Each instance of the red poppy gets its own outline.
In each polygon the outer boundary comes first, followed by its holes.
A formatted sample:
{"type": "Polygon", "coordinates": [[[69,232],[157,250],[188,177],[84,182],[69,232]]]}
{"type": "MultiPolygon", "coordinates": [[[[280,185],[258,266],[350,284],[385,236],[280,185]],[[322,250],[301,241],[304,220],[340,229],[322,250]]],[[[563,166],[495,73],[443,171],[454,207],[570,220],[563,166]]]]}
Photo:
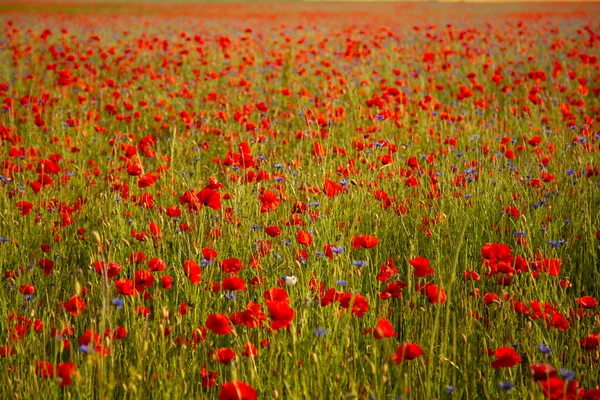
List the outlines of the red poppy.
{"type": "Polygon", "coordinates": [[[426,285],[425,292],[427,296],[430,303],[434,304],[438,304],[438,303],[442,304],[446,302],[447,298],[444,289],[438,287],[438,285],[430,283],[426,285]]]}
{"type": "Polygon", "coordinates": [[[289,300],[288,293],[284,289],[278,288],[273,288],[266,290],[263,294],[264,299],[267,301],[284,302],[289,304],[289,300]]]}
{"type": "Polygon", "coordinates": [[[5,345],[5,346],[0,347],[0,357],[6,357],[11,356],[15,354],[15,350],[14,347],[5,345]]]}
{"type": "Polygon", "coordinates": [[[220,195],[217,191],[207,187],[203,189],[198,193],[197,197],[200,202],[205,205],[216,210],[220,209],[221,205],[221,199],[220,195]]]}
{"type": "Polygon", "coordinates": [[[96,261],[93,264],[96,273],[101,275],[106,274],[107,279],[112,279],[116,277],[120,272],[122,268],[120,264],[112,262],[96,261]]]}
{"type": "Polygon", "coordinates": [[[211,356],[215,362],[217,362],[223,364],[229,364],[234,359],[236,354],[234,350],[230,349],[231,348],[223,347],[225,348],[220,348],[211,352],[211,356]]]}
{"type": "Polygon", "coordinates": [[[396,351],[392,356],[390,361],[396,364],[399,364],[406,360],[412,360],[424,354],[423,350],[418,344],[410,343],[405,343],[398,347],[396,351]]]}
{"type": "Polygon", "coordinates": [[[17,208],[21,211],[21,216],[26,216],[31,212],[33,208],[33,204],[29,202],[25,201],[20,201],[16,203],[17,208]]]}
{"type": "Polygon", "coordinates": [[[341,183],[334,182],[328,179],[325,179],[324,186],[324,193],[330,198],[342,193],[346,190],[346,186],[339,184],[341,183]]]}
{"type": "Polygon", "coordinates": [[[234,381],[232,382],[226,382],[221,386],[218,397],[218,400],[257,400],[257,393],[253,387],[243,382],[239,381],[234,381]]]}
{"type": "Polygon", "coordinates": [[[576,340],[576,341],[583,350],[588,350],[586,351],[594,350],[598,348],[600,343],[600,334],[589,334],[589,335],[580,339],[576,340]]]}
{"type": "Polygon", "coordinates": [[[54,262],[51,260],[44,258],[39,260],[39,264],[42,269],[45,276],[47,276],[51,274],[53,270],[54,266],[54,262]]]}
{"type": "Polygon", "coordinates": [[[373,332],[373,335],[376,340],[393,337],[397,337],[398,333],[394,331],[392,324],[386,319],[382,317],[379,320],[373,332]]]}
{"type": "Polygon", "coordinates": [[[233,329],[231,328],[229,318],[224,314],[210,314],[206,321],[206,327],[214,333],[218,335],[222,335],[229,334],[233,333],[233,329]]]}
{"type": "Polygon", "coordinates": [[[276,330],[287,328],[290,324],[293,319],[295,314],[294,310],[290,307],[288,303],[284,301],[267,301],[267,306],[269,310],[269,314],[271,319],[271,329],[276,330]]]}
{"type": "Polygon", "coordinates": [[[220,261],[221,270],[225,273],[238,274],[240,270],[245,268],[245,266],[240,259],[236,258],[231,258],[223,260],[221,263],[220,261]]]}
{"type": "Polygon", "coordinates": [[[546,380],[540,380],[539,382],[541,387],[544,394],[544,398],[548,400],[574,400],[578,398],[579,393],[578,382],[575,380],[571,380],[566,385],[564,381],[557,377],[552,377],[546,380]]]}
{"type": "Polygon", "coordinates": [[[417,257],[407,261],[414,269],[414,275],[417,277],[426,277],[434,273],[434,269],[429,267],[430,261],[426,258],[421,257],[417,257]]]}
{"type": "Polygon", "coordinates": [[[114,281],[114,283],[117,288],[117,294],[121,294],[125,296],[135,296],[137,293],[136,289],[135,291],[134,283],[130,280],[123,278],[114,281]]]}
{"type": "Polygon", "coordinates": [[[270,191],[266,190],[259,197],[259,199],[261,204],[261,208],[260,212],[263,213],[274,211],[277,208],[281,201],[279,197],[274,193],[270,191]]]}
{"type": "Polygon", "coordinates": [[[140,293],[153,285],[155,280],[154,276],[149,271],[143,270],[137,270],[134,275],[134,282],[135,290],[140,293]]]}
{"type": "Polygon", "coordinates": [[[167,215],[172,218],[179,218],[181,215],[181,209],[175,206],[168,206],[166,210],[167,215]]]}
{"type": "Polygon", "coordinates": [[[127,336],[128,332],[127,332],[126,328],[122,327],[116,327],[112,334],[113,339],[123,339],[127,336]]]}
{"type": "Polygon", "coordinates": [[[78,316],[86,307],[86,305],[85,301],[81,298],[77,296],[74,296],[62,305],[67,312],[69,312],[74,316],[78,316]]]}
{"type": "Polygon", "coordinates": [[[254,344],[247,342],[244,346],[244,351],[243,355],[247,357],[252,358],[258,355],[258,350],[254,344]]]}
{"type": "Polygon", "coordinates": [[[183,267],[184,273],[191,283],[195,285],[202,281],[201,274],[201,270],[199,265],[193,260],[186,260],[183,267]]]}
{"type": "Polygon", "coordinates": [[[54,369],[51,363],[47,361],[36,361],[35,366],[36,373],[39,377],[44,378],[53,378],[54,376],[54,369]]]}
{"type": "Polygon", "coordinates": [[[276,237],[280,235],[281,233],[281,229],[277,226],[267,226],[265,229],[265,233],[271,237],[276,237]]]}
{"type": "Polygon", "coordinates": [[[266,314],[261,311],[261,304],[255,304],[252,300],[247,306],[245,311],[240,313],[240,322],[248,327],[253,328],[260,326],[267,318],[266,314]]]}
{"type": "Polygon", "coordinates": [[[147,256],[142,252],[134,252],[130,254],[129,259],[130,264],[137,265],[143,263],[147,258],[147,256]]]}
{"type": "Polygon", "coordinates": [[[495,369],[515,366],[521,362],[521,358],[512,347],[503,347],[495,349],[494,353],[496,359],[490,365],[495,369]]]}
{"type": "Polygon", "coordinates": [[[354,236],[352,242],[352,248],[357,249],[361,248],[361,247],[369,249],[374,247],[378,244],[378,240],[376,236],[365,234],[363,234],[359,236],[354,236]]]}
{"type": "Polygon", "coordinates": [[[243,290],[246,288],[244,279],[239,278],[234,276],[232,277],[228,277],[223,280],[221,284],[222,289],[234,291],[243,290]]]}
{"type": "Polygon", "coordinates": [[[56,375],[60,380],[59,386],[70,386],[72,383],[72,378],[76,371],[76,364],[69,362],[64,363],[56,365],[56,375]]]}
{"type": "Polygon", "coordinates": [[[381,266],[379,274],[376,276],[376,280],[384,282],[390,279],[392,275],[397,274],[398,272],[397,268],[394,264],[392,258],[389,258],[386,263],[381,266]]]}
{"type": "Polygon", "coordinates": [[[148,267],[150,271],[155,272],[157,272],[165,270],[166,266],[166,264],[162,259],[158,258],[152,258],[148,263],[148,267]]]}
{"type": "Polygon", "coordinates": [[[550,318],[546,318],[546,325],[557,329],[563,331],[567,330],[569,327],[569,323],[567,319],[561,314],[559,312],[553,311],[552,310],[550,318]]]}
{"type": "Polygon", "coordinates": [[[297,236],[296,238],[298,243],[306,247],[307,247],[311,246],[313,241],[312,237],[309,232],[301,230],[297,233],[297,236]]]}
{"type": "Polygon", "coordinates": [[[578,298],[576,299],[579,305],[584,308],[588,309],[596,307],[599,303],[598,304],[598,300],[591,296],[583,296],[585,297],[578,298]]]}
{"type": "Polygon", "coordinates": [[[171,289],[172,287],[172,283],[174,279],[173,277],[166,275],[161,277],[161,285],[163,289],[171,289]]]}
{"type": "Polygon", "coordinates": [[[535,381],[547,380],[550,378],[557,376],[557,371],[549,364],[543,364],[534,364],[530,366],[531,375],[535,381]]]}
{"type": "Polygon", "coordinates": [[[200,374],[202,381],[202,386],[204,389],[208,389],[213,387],[217,385],[216,378],[217,380],[218,374],[218,373],[214,371],[208,371],[206,367],[207,366],[202,366],[201,369],[200,374]]]}

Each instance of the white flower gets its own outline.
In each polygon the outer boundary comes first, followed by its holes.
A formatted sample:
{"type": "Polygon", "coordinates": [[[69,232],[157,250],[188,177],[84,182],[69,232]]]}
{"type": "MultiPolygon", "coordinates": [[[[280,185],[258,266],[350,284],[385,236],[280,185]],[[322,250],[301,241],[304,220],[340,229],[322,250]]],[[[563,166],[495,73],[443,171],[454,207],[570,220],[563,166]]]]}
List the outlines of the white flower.
{"type": "Polygon", "coordinates": [[[295,286],[297,283],[297,278],[294,276],[286,276],[285,279],[285,284],[288,286],[295,286]]]}

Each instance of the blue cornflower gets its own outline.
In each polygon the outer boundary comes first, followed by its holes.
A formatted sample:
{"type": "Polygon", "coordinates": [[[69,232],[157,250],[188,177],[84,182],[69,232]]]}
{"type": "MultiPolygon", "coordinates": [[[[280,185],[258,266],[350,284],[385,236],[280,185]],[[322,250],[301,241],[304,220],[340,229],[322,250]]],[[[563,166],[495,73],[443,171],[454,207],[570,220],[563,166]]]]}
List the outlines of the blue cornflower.
{"type": "Polygon", "coordinates": [[[560,370],[561,375],[565,380],[570,381],[574,380],[575,376],[575,371],[566,369],[566,368],[561,367],[560,370]]]}
{"type": "Polygon", "coordinates": [[[339,254],[343,253],[344,249],[342,246],[333,246],[331,249],[333,253],[338,254],[339,254]]]}
{"type": "Polygon", "coordinates": [[[313,330],[313,334],[320,336],[323,336],[327,334],[327,329],[321,328],[317,328],[313,330]]]}
{"type": "Polygon", "coordinates": [[[118,308],[121,309],[124,307],[124,301],[123,299],[119,297],[116,297],[111,300],[112,305],[113,305],[118,308]]]}
{"type": "Polygon", "coordinates": [[[540,351],[544,354],[547,355],[551,354],[554,349],[549,347],[544,343],[540,343],[539,346],[540,351]]]}

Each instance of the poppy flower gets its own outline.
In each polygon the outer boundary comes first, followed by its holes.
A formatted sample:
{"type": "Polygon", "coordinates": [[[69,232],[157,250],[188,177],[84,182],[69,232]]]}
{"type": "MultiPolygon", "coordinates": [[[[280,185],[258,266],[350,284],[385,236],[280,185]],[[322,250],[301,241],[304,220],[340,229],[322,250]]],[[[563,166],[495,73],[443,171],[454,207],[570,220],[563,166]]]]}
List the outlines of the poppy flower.
{"type": "Polygon", "coordinates": [[[386,319],[382,317],[378,322],[375,329],[373,331],[373,335],[376,340],[393,337],[397,337],[398,333],[394,331],[392,324],[386,319]]]}
{"type": "Polygon", "coordinates": [[[365,248],[369,249],[375,247],[378,243],[378,238],[372,235],[364,234],[363,234],[359,236],[353,236],[352,243],[352,248],[354,249],[365,248]]]}
{"type": "Polygon", "coordinates": [[[222,272],[225,273],[238,274],[240,270],[245,268],[245,266],[240,259],[236,258],[230,258],[222,261],[220,264],[222,272]]]}
{"type": "Polygon", "coordinates": [[[576,340],[576,341],[583,350],[588,350],[586,351],[594,350],[598,348],[600,343],[600,334],[589,334],[589,335],[580,339],[576,340]]]}
{"type": "Polygon", "coordinates": [[[200,374],[202,381],[202,386],[204,389],[208,389],[213,387],[217,385],[216,381],[218,376],[218,373],[214,371],[208,371],[207,367],[202,365],[201,369],[200,374]]]}
{"type": "Polygon", "coordinates": [[[389,259],[388,259],[386,263],[381,266],[380,271],[376,277],[376,280],[383,282],[384,282],[390,279],[392,275],[399,273],[398,272],[397,268],[394,264],[393,261],[395,261],[391,258],[389,259]]]}
{"type": "Polygon", "coordinates": [[[250,328],[254,328],[260,326],[267,318],[266,314],[261,311],[261,304],[255,304],[252,300],[247,306],[245,311],[240,313],[240,322],[246,326],[250,328]]]}
{"type": "Polygon", "coordinates": [[[202,250],[203,258],[208,261],[211,261],[215,259],[218,255],[218,253],[214,250],[210,248],[202,248],[202,250]]]}
{"type": "Polygon", "coordinates": [[[37,375],[42,378],[53,378],[54,376],[54,369],[53,365],[49,362],[47,361],[36,361],[35,366],[35,370],[37,375]]]}
{"type": "Polygon", "coordinates": [[[122,268],[120,264],[112,262],[96,261],[92,264],[97,274],[101,275],[106,274],[107,279],[114,279],[120,272],[122,268]]]}
{"type": "Polygon", "coordinates": [[[166,210],[167,215],[172,218],[179,218],[181,215],[181,209],[175,206],[168,206],[166,210]]]}
{"type": "Polygon", "coordinates": [[[147,257],[144,252],[134,252],[130,254],[129,259],[130,264],[136,265],[141,264],[146,261],[147,257]]]}
{"type": "Polygon", "coordinates": [[[246,288],[244,279],[239,278],[234,276],[232,277],[228,277],[223,280],[221,284],[221,286],[224,290],[228,290],[235,291],[243,290],[246,288]]]}
{"type": "Polygon", "coordinates": [[[33,208],[33,204],[29,202],[25,201],[20,201],[16,203],[17,208],[20,210],[21,214],[21,216],[26,216],[31,212],[33,208]]]}
{"type": "Polygon", "coordinates": [[[136,291],[140,293],[153,285],[155,280],[154,276],[149,271],[143,270],[137,270],[134,274],[134,286],[136,291]]]}
{"type": "Polygon", "coordinates": [[[223,347],[225,348],[220,348],[211,352],[211,356],[215,362],[217,362],[223,364],[229,364],[234,359],[236,354],[234,350],[230,349],[231,348],[223,347]]]}
{"type": "Polygon", "coordinates": [[[585,297],[578,298],[576,299],[579,305],[584,308],[588,309],[596,307],[599,303],[598,304],[598,300],[591,296],[583,296],[585,297]]]}
{"type": "Polygon", "coordinates": [[[567,384],[561,379],[557,377],[552,377],[546,380],[540,380],[539,382],[541,387],[544,394],[544,398],[550,400],[568,400],[575,399],[579,398],[578,393],[580,389],[578,387],[578,382],[574,380],[569,381],[567,384]]]}
{"type": "Polygon", "coordinates": [[[74,316],[78,316],[86,307],[86,304],[84,300],[78,296],[74,296],[67,301],[68,302],[63,303],[64,310],[70,313],[74,316]]]}
{"type": "Polygon", "coordinates": [[[76,371],[76,364],[69,362],[64,363],[56,365],[56,377],[61,379],[60,380],[59,386],[70,386],[72,383],[72,378],[76,371]]]}
{"type": "Polygon", "coordinates": [[[117,288],[117,294],[121,294],[125,296],[135,296],[137,293],[136,289],[135,291],[134,283],[130,280],[123,278],[114,281],[114,283],[117,288]]]}
{"type": "Polygon", "coordinates": [[[0,347],[0,357],[6,357],[11,356],[15,354],[15,350],[14,347],[5,345],[5,346],[0,347]]]}
{"type": "Polygon", "coordinates": [[[279,288],[273,288],[266,290],[263,294],[265,301],[284,302],[289,304],[289,299],[287,291],[283,289],[279,288]]]}
{"type": "Polygon", "coordinates": [[[244,351],[243,355],[247,357],[252,358],[258,355],[258,350],[254,344],[247,342],[244,346],[244,351]]]}
{"type": "Polygon", "coordinates": [[[166,275],[165,275],[161,277],[161,287],[164,289],[171,289],[172,287],[172,283],[174,279],[173,277],[166,275]]]}
{"type": "Polygon", "coordinates": [[[425,291],[426,294],[430,303],[435,304],[441,304],[446,302],[447,298],[446,294],[444,289],[437,287],[439,286],[431,283],[426,286],[425,291]]]}
{"type": "Polygon", "coordinates": [[[490,365],[495,369],[515,366],[521,362],[521,358],[512,347],[502,347],[496,349],[493,354],[497,357],[490,365]]]}
{"type": "Polygon", "coordinates": [[[367,300],[364,296],[357,294],[354,295],[350,293],[341,293],[338,298],[341,307],[345,309],[349,309],[352,305],[351,312],[352,314],[357,316],[362,319],[364,315],[369,309],[369,304],[367,300]]]}
{"type": "Polygon", "coordinates": [[[55,265],[53,261],[45,258],[39,260],[39,264],[42,269],[45,276],[47,276],[51,274],[55,265]]]}
{"type": "Polygon", "coordinates": [[[225,382],[221,387],[218,396],[218,400],[257,400],[257,395],[256,390],[251,386],[243,382],[239,381],[233,381],[231,382],[225,382]]]}
{"type": "Polygon", "coordinates": [[[327,197],[334,197],[339,194],[342,193],[348,189],[345,186],[340,184],[341,183],[334,182],[328,179],[325,179],[324,186],[324,193],[325,193],[327,197]]]}
{"type": "Polygon", "coordinates": [[[276,210],[281,201],[279,197],[274,193],[270,191],[266,190],[259,196],[259,200],[261,204],[261,208],[260,212],[265,213],[270,212],[276,210]]]}
{"type": "Polygon", "coordinates": [[[421,257],[417,257],[408,261],[410,265],[414,268],[414,276],[419,277],[426,277],[434,273],[434,269],[429,267],[430,261],[426,258],[421,257]]]}
{"type": "Polygon", "coordinates": [[[418,344],[410,343],[405,343],[397,348],[396,352],[392,356],[390,361],[396,364],[399,364],[406,360],[413,360],[424,354],[423,350],[418,344]]]}
{"type": "Polygon", "coordinates": [[[508,262],[512,262],[511,250],[507,245],[501,244],[491,244],[489,243],[481,248],[481,253],[483,258],[487,260],[496,260],[508,262]]]}
{"type": "Polygon", "coordinates": [[[267,226],[265,229],[265,233],[271,237],[276,237],[280,235],[281,233],[281,229],[277,226],[267,226]]]}
{"type": "Polygon", "coordinates": [[[191,283],[195,285],[202,281],[201,274],[201,270],[199,265],[193,260],[184,261],[183,269],[184,273],[191,283]]]}
{"type": "Polygon", "coordinates": [[[198,193],[197,197],[200,203],[213,209],[218,210],[221,208],[221,198],[219,192],[210,188],[204,188],[198,193]]]}
{"type": "Polygon", "coordinates": [[[229,334],[233,333],[233,329],[231,328],[229,318],[224,314],[210,314],[206,321],[206,327],[214,333],[218,335],[222,335],[229,334]]]}
{"type": "Polygon", "coordinates": [[[551,317],[546,319],[546,325],[557,329],[563,331],[567,330],[569,327],[569,323],[567,319],[561,314],[559,312],[553,311],[552,311],[550,316],[551,317]]]}
{"type": "Polygon", "coordinates": [[[269,311],[269,315],[271,319],[271,329],[276,330],[287,328],[290,324],[293,319],[295,314],[294,310],[290,307],[288,303],[284,301],[267,301],[267,306],[269,311]]]}
{"type": "Polygon", "coordinates": [[[549,364],[534,364],[530,366],[530,371],[534,381],[548,380],[550,378],[557,376],[557,371],[549,364]]]}
{"type": "Polygon", "coordinates": [[[313,241],[312,237],[309,232],[301,230],[297,233],[297,235],[296,239],[298,243],[306,247],[307,247],[311,246],[313,241]]]}
{"type": "Polygon", "coordinates": [[[162,259],[158,258],[152,258],[148,263],[148,267],[151,272],[159,272],[165,270],[166,266],[166,264],[162,259]]]}

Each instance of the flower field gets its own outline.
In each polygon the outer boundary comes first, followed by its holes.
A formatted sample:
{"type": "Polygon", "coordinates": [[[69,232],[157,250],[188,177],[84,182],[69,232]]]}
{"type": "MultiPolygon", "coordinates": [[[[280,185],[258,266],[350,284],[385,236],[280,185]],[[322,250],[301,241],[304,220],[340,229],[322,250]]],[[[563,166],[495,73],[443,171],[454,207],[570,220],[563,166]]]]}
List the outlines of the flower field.
{"type": "Polygon", "coordinates": [[[425,399],[600,399],[600,6],[593,4],[480,5],[442,4],[315,3],[215,5],[4,4],[0,4],[0,284],[0,398],[425,399]]]}

